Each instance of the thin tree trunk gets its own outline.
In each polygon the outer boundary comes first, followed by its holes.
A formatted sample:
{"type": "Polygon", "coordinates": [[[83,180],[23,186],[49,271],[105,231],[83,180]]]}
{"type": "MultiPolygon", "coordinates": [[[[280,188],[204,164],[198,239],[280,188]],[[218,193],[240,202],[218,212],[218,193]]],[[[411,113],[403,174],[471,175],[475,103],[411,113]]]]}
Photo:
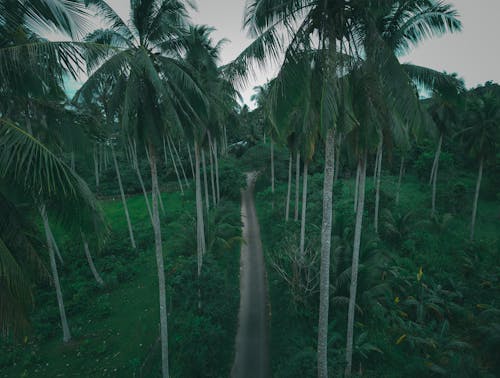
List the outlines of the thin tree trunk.
{"type": "Polygon", "coordinates": [[[187,144],[188,158],[189,156],[190,165],[193,179],[194,177],[195,179],[195,173],[193,163],[192,157],[190,149],[189,144],[187,144]]]}
{"type": "Polygon", "coordinates": [[[476,219],[477,211],[478,200],[479,196],[481,183],[482,179],[483,167],[484,160],[485,159],[481,158],[479,168],[474,199],[472,215],[470,233],[470,240],[473,241],[474,239],[474,235],[476,219]]]}
{"type": "Polygon", "coordinates": [[[134,141],[130,143],[131,145],[131,151],[132,163],[133,167],[136,172],[145,200],[145,202],[149,216],[150,216],[151,221],[153,220],[152,215],[152,213],[148,194],[145,188],[145,186],[140,169],[137,156],[137,151],[135,141],[134,141]]]}
{"type": "Polygon", "coordinates": [[[295,189],[295,203],[294,220],[296,221],[298,220],[299,208],[300,185],[300,152],[296,152],[296,168],[295,189]]]}
{"type": "Polygon", "coordinates": [[[440,155],[442,146],[443,136],[441,133],[438,143],[438,144],[435,155],[435,159],[434,159],[429,181],[429,185],[431,185],[433,181],[439,160],[440,155]]]}
{"type": "Polygon", "coordinates": [[[228,143],[227,132],[227,128],[224,124],[223,128],[224,130],[224,145],[223,143],[224,148],[223,155],[226,156],[228,151],[228,143]]]}
{"type": "Polygon", "coordinates": [[[378,169],[379,157],[380,149],[378,146],[376,156],[375,155],[375,160],[373,176],[373,181],[374,185],[376,184],[378,169]]]}
{"type": "Polygon", "coordinates": [[[293,157],[292,152],[290,152],[289,157],[288,179],[288,183],[287,194],[286,203],[285,208],[286,206],[285,215],[285,220],[287,223],[289,219],[290,203],[291,192],[292,172],[292,165],[293,157]]]}
{"type": "MultiPolygon", "coordinates": [[[[182,194],[184,194],[184,192],[181,179],[178,171],[174,157],[172,151],[170,144],[169,142],[168,145],[170,152],[171,158],[176,176],[178,181],[179,186],[182,194]]],[[[167,168],[167,153],[166,149],[165,138],[163,138],[163,147],[164,155],[165,165],[167,168]]]]}
{"type": "Polygon", "coordinates": [[[132,247],[134,249],[136,249],[136,245],[129,213],[127,203],[125,196],[118,164],[113,146],[111,146],[111,148],[112,156],[119,185],[120,193],[122,201],[124,208],[127,224],[132,247]]]}
{"type": "Polygon", "coordinates": [[[201,187],[200,162],[200,150],[198,145],[195,141],[195,157],[196,175],[195,173],[196,181],[196,200],[197,222],[197,257],[198,277],[200,276],[203,262],[203,256],[206,251],[204,228],[203,201],[201,187]]]}
{"type": "Polygon", "coordinates": [[[99,186],[99,170],[98,155],[98,151],[96,147],[94,147],[93,155],[94,165],[94,169],[96,188],[100,187],[99,186]]]}
{"type": "Polygon", "coordinates": [[[399,204],[400,194],[401,185],[404,172],[404,167],[405,159],[404,154],[401,158],[401,160],[399,176],[397,187],[395,203],[396,203],[397,206],[399,204]]]}
{"type": "Polygon", "coordinates": [[[337,143],[335,161],[336,167],[335,165],[334,172],[334,177],[333,181],[334,185],[337,182],[340,171],[340,156],[342,144],[342,133],[341,135],[340,131],[337,139],[337,143]]]}
{"type": "Polygon", "coordinates": [[[357,211],[358,201],[359,183],[360,177],[360,166],[358,163],[357,168],[355,185],[354,202],[354,212],[356,212],[357,211]]]}
{"type": "Polygon", "coordinates": [[[171,137],[169,136],[167,136],[168,140],[166,141],[170,141],[170,145],[172,146],[173,150],[178,162],[181,169],[181,172],[183,176],[185,183],[186,187],[189,187],[189,182],[186,175],[184,167],[177,148],[176,148],[174,143],[171,137]]]}
{"type": "Polygon", "coordinates": [[[219,171],[218,152],[218,148],[217,141],[215,138],[214,143],[214,151],[215,169],[216,183],[217,199],[218,204],[220,201],[220,190],[219,171]]]}
{"type": "Polygon", "coordinates": [[[270,143],[271,157],[271,183],[272,193],[274,193],[275,189],[275,180],[274,153],[274,144],[272,140],[272,138],[270,143]]]}
{"type": "MultiPolygon", "coordinates": [[[[165,209],[163,203],[160,188],[158,184],[157,192],[158,198],[157,196],[158,200],[162,214],[166,215],[165,214],[165,209]]],[[[167,158],[165,146],[164,142],[164,138],[163,141],[163,148],[165,163],[165,170],[167,170],[167,158]]],[[[147,147],[146,148],[146,156],[149,163],[151,166],[151,159],[149,151],[147,147]]],[[[174,165],[175,167],[175,163],[174,161],[174,165]]],[[[182,188],[181,186],[181,190],[182,192],[182,188]]]]}
{"type": "Polygon", "coordinates": [[[71,339],[71,335],[68,324],[65,311],[62,292],[60,284],[56,261],[54,251],[54,247],[52,241],[51,234],[52,234],[47,214],[45,205],[41,205],[39,209],[40,214],[42,218],[48,247],[52,276],[54,284],[56,290],[56,294],[60,316],[63,333],[63,342],[67,343],[71,339]]]}
{"type": "Polygon", "coordinates": [[[383,145],[382,141],[381,141],[378,148],[377,158],[377,168],[376,177],[377,175],[376,184],[376,192],[375,205],[374,224],[375,232],[378,233],[379,210],[380,204],[380,193],[381,175],[383,151],[383,145]]]}
{"type": "Polygon", "coordinates": [[[58,245],[52,232],[51,228],[49,228],[50,235],[51,239],[55,252],[56,255],[61,265],[64,265],[64,261],[59,249],[58,245]]]}
{"type": "Polygon", "coordinates": [[[323,217],[321,235],[321,254],[320,277],[320,298],[318,328],[318,347],[317,351],[318,365],[318,378],[328,378],[327,350],[328,330],[329,298],[330,274],[330,261],[331,245],[332,223],[333,195],[333,185],[335,161],[334,130],[330,129],[327,134],[325,146],[325,167],[323,189],[323,217]]]}
{"type": "Polygon", "coordinates": [[[213,151],[212,140],[209,132],[208,134],[209,148],[209,152],[210,172],[211,183],[212,193],[212,198],[214,206],[215,207],[217,203],[216,197],[215,182],[214,175],[212,149],[213,151]]]}
{"type": "Polygon", "coordinates": [[[160,219],[158,203],[158,196],[159,190],[156,160],[156,155],[154,146],[150,142],[149,147],[150,162],[152,183],[152,202],[153,224],[155,243],[155,251],[157,266],[159,289],[160,330],[162,369],[162,378],[169,378],[168,353],[168,331],[167,316],[166,293],[166,288],[164,266],[163,252],[160,219]]]}
{"type": "Polygon", "coordinates": [[[208,187],[208,183],[206,169],[206,163],[205,154],[203,149],[201,149],[202,165],[203,174],[204,178],[204,184],[205,198],[207,215],[208,217],[209,211],[209,200],[208,187]]]}
{"type": "Polygon", "coordinates": [[[356,214],[355,232],[353,250],[351,274],[350,292],[348,310],[347,338],[346,349],[346,361],[345,376],[350,376],[352,369],[353,339],[357,284],[359,264],[359,259],[363,217],[365,196],[366,170],[366,151],[359,162],[360,168],[360,178],[358,196],[359,196],[356,214]]]}
{"type": "Polygon", "coordinates": [[[106,168],[104,165],[104,147],[101,145],[99,145],[98,157],[99,161],[100,170],[101,172],[106,170],[106,168]]]}
{"type": "Polygon", "coordinates": [[[108,168],[109,160],[109,158],[106,148],[103,148],[103,158],[105,170],[109,169],[108,168]]]}
{"type": "Polygon", "coordinates": [[[436,153],[434,166],[433,169],[433,177],[431,178],[432,186],[432,204],[431,215],[434,215],[436,210],[436,195],[437,181],[439,165],[439,160],[440,156],[443,137],[441,136],[438,145],[436,153]]]}
{"type": "Polygon", "coordinates": [[[309,161],[304,161],[303,184],[302,210],[301,217],[301,223],[300,246],[300,263],[303,264],[305,256],[305,228],[306,216],[307,194],[308,172],[308,167],[309,161]]]}
{"type": "Polygon", "coordinates": [[[81,235],[85,252],[86,258],[92,273],[95,279],[100,286],[104,286],[105,285],[103,280],[99,274],[94,264],[92,256],[91,256],[87,240],[83,232],[81,232],[81,235]]]}

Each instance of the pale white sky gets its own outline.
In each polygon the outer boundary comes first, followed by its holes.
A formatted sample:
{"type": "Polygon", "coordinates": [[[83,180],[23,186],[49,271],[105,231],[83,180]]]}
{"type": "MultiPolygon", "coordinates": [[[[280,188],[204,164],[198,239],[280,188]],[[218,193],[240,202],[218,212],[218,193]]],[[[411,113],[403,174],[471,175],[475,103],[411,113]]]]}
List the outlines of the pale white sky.
{"type": "MultiPolygon", "coordinates": [[[[408,61],[441,71],[454,72],[465,79],[466,87],[473,87],[490,80],[500,83],[500,23],[497,19],[500,12],[500,0],[450,0],[460,14],[464,29],[462,33],[447,35],[441,38],[425,41],[407,56],[400,59],[404,62],[408,61]]],[[[196,0],[198,11],[192,13],[192,21],[198,24],[206,24],[216,28],[212,38],[217,41],[223,38],[230,40],[224,47],[222,51],[222,63],[228,63],[238,55],[251,41],[242,29],[245,0],[196,0]]],[[[255,80],[241,91],[245,101],[249,105],[254,86],[262,84],[273,76],[275,69],[270,68],[267,72],[261,72],[255,80]]],[[[108,2],[124,19],[128,19],[129,5],[129,0],[108,0],[108,2]]]]}

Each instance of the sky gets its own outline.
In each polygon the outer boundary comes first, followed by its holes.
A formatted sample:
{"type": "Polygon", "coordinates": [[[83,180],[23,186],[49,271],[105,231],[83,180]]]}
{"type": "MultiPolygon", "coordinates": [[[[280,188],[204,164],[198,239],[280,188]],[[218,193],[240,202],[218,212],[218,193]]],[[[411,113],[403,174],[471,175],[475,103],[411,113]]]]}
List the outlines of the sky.
{"type": "MultiPolygon", "coordinates": [[[[467,87],[471,88],[490,80],[500,83],[500,23],[497,18],[500,13],[500,0],[450,0],[457,10],[463,25],[462,33],[451,34],[423,42],[408,55],[400,58],[401,62],[408,62],[451,73],[456,73],[464,79],[467,87]]],[[[216,29],[213,35],[214,42],[223,39],[228,39],[221,52],[221,63],[225,64],[234,59],[251,41],[246,32],[242,30],[244,9],[246,0],[196,0],[197,10],[191,12],[192,21],[197,24],[204,24],[212,26],[216,29]]],[[[239,88],[241,92],[245,103],[251,105],[250,98],[253,92],[253,87],[264,83],[273,77],[276,72],[275,66],[265,70],[261,70],[246,88],[239,88]]],[[[129,0],[108,0],[108,2],[124,19],[128,19],[129,5],[129,0]]]]}

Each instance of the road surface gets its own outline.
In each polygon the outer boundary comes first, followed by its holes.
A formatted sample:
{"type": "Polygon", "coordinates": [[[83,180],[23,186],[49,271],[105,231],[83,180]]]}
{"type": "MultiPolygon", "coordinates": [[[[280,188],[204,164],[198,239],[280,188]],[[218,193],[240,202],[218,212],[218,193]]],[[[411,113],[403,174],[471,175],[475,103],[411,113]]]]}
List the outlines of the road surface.
{"type": "Polygon", "coordinates": [[[238,331],[236,336],[235,359],[231,373],[232,378],[267,378],[269,374],[268,341],[268,314],[266,278],[260,231],[254,203],[254,185],[256,177],[255,173],[248,173],[247,178],[247,189],[242,192],[242,207],[243,237],[246,242],[242,245],[240,261],[240,303],[238,331]]]}

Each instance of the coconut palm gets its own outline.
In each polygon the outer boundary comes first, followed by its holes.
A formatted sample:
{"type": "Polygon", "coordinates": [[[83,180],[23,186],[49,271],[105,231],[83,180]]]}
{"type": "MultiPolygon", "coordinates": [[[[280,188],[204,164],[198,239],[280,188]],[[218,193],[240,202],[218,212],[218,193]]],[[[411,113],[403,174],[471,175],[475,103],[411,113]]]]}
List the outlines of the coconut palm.
{"type": "Polygon", "coordinates": [[[10,219],[2,229],[1,251],[2,259],[2,280],[7,280],[2,286],[0,309],[9,308],[0,318],[3,331],[24,324],[26,320],[25,310],[32,300],[28,277],[24,275],[30,266],[43,267],[35,251],[36,242],[24,232],[32,230],[16,210],[17,202],[11,194],[14,188],[24,197],[23,201],[39,209],[43,219],[54,284],[56,288],[63,330],[63,340],[69,340],[70,335],[65,316],[55,257],[55,242],[49,225],[47,210],[51,211],[54,218],[73,228],[81,228],[88,215],[102,221],[97,204],[86,184],[59,157],[61,150],[61,131],[70,134],[75,130],[68,121],[67,112],[59,104],[63,74],[69,70],[74,73],[77,68],[72,63],[78,63],[79,51],[68,43],[46,42],[36,33],[36,27],[52,26],[73,36],[78,30],[78,24],[85,13],[77,3],[41,0],[37,1],[0,1],[0,74],[2,81],[0,96],[7,99],[0,111],[0,176],[2,180],[2,205],[10,219]],[[42,144],[38,137],[50,142],[49,146],[42,144]],[[78,214],[73,213],[73,209],[79,209],[78,214]],[[12,227],[16,227],[14,236],[12,227]]]}
{"type": "Polygon", "coordinates": [[[86,37],[88,42],[112,46],[113,50],[105,54],[88,54],[87,59],[90,76],[77,95],[94,92],[103,78],[112,77],[116,80],[113,90],[115,97],[120,96],[112,112],[120,114],[121,126],[125,135],[136,140],[138,145],[145,145],[149,154],[152,188],[152,210],[159,289],[162,377],[169,377],[168,354],[168,340],[166,294],[163,249],[159,210],[159,193],[157,159],[160,148],[157,141],[162,141],[168,128],[180,127],[179,112],[192,114],[191,109],[184,95],[185,91],[199,92],[187,69],[179,58],[179,48],[177,41],[186,28],[187,12],[185,4],[181,1],[168,1],[156,0],[144,2],[131,1],[130,23],[122,20],[105,1],[89,0],[88,2],[100,12],[110,24],[110,28],[106,30],[97,30],[86,37]]]}
{"type": "MultiPolygon", "coordinates": [[[[422,40],[449,31],[460,30],[461,25],[456,16],[456,11],[450,6],[436,1],[410,1],[402,3],[395,1],[378,1],[368,7],[364,6],[355,9],[357,25],[354,32],[361,44],[355,51],[363,51],[363,62],[359,72],[353,75],[353,85],[355,116],[364,129],[368,127],[373,130],[357,131],[360,183],[357,205],[356,225],[353,255],[348,321],[345,374],[350,376],[352,365],[352,351],[357,272],[359,260],[359,247],[364,199],[364,177],[366,173],[366,155],[370,148],[370,143],[360,142],[359,138],[363,137],[365,141],[378,140],[377,173],[377,189],[380,184],[381,153],[384,140],[388,134],[400,145],[407,139],[408,131],[424,121],[412,83],[410,69],[422,73],[425,69],[407,68],[399,64],[397,56],[422,40]],[[378,136],[378,138],[366,138],[370,133],[378,136]]],[[[375,217],[375,226],[378,218],[377,207],[375,217]]],[[[424,71],[428,74],[419,77],[425,76],[429,81],[429,71],[424,71]]]]}
{"type": "Polygon", "coordinates": [[[443,138],[459,123],[458,117],[459,111],[463,102],[461,99],[463,98],[462,93],[464,89],[462,81],[457,80],[455,76],[450,76],[450,81],[436,85],[433,89],[433,95],[428,109],[438,133],[439,137],[438,143],[432,168],[429,182],[432,186],[432,200],[431,215],[434,215],[436,210],[436,192],[439,164],[439,160],[442,149],[443,138]]]}
{"type": "Polygon", "coordinates": [[[466,128],[461,132],[466,149],[479,164],[478,173],[474,197],[470,229],[470,240],[474,241],[474,235],[477,211],[477,207],[483,172],[484,163],[490,159],[494,159],[496,152],[496,141],[500,132],[500,102],[495,94],[491,90],[482,94],[474,92],[467,102],[467,109],[465,121],[466,128]]]}
{"type": "Polygon", "coordinates": [[[195,175],[196,191],[198,275],[200,277],[203,261],[203,256],[206,251],[205,227],[201,189],[200,164],[200,156],[203,167],[205,190],[205,204],[207,208],[207,217],[209,209],[208,183],[205,166],[205,157],[204,144],[208,147],[208,152],[211,163],[215,160],[216,181],[211,177],[213,200],[215,204],[220,197],[218,166],[217,141],[221,133],[228,114],[235,109],[235,99],[236,93],[231,84],[222,78],[221,71],[217,66],[220,54],[220,50],[225,40],[214,43],[211,38],[212,28],[202,25],[200,26],[191,26],[185,35],[180,41],[183,47],[185,60],[190,67],[190,71],[205,95],[203,98],[193,91],[187,94],[196,113],[196,119],[188,119],[183,116],[184,132],[190,140],[194,141],[195,153],[195,175]]]}

